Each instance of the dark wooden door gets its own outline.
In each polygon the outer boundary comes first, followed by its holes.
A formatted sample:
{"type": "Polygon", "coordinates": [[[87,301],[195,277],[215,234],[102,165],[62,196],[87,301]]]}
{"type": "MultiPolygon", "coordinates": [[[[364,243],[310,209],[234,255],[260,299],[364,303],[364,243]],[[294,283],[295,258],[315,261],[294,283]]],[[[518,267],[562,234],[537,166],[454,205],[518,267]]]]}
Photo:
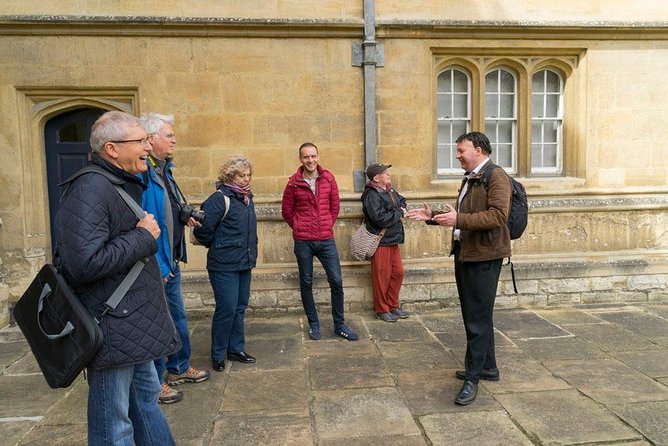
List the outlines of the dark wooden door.
{"type": "Polygon", "coordinates": [[[89,160],[91,127],[95,121],[105,110],[94,108],[84,108],[67,112],[50,119],[45,125],[45,143],[50,223],[51,231],[52,249],[55,242],[53,224],[59,201],[63,188],[57,185],[63,181],[87,164],[89,160]]]}

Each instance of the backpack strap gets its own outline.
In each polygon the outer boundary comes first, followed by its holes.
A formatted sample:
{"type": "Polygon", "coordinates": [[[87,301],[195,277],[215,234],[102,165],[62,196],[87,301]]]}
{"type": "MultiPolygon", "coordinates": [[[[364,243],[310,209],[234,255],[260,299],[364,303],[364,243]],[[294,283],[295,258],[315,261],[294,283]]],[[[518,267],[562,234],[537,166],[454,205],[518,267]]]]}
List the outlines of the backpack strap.
{"type": "Polygon", "coordinates": [[[222,222],[228,213],[230,208],[230,200],[229,196],[225,195],[220,189],[217,189],[217,192],[220,192],[223,196],[224,201],[225,205],[225,211],[223,216],[221,219],[222,222]]]}
{"type": "MultiPolygon", "coordinates": [[[[500,167],[493,163],[486,168],[483,172],[481,179],[483,185],[486,191],[488,188],[489,178],[493,170],[500,167]]],[[[514,265],[509,255],[506,265],[510,265],[513,287],[515,294],[518,294],[514,269],[514,265]]],[[[512,193],[511,195],[511,203],[512,201],[512,193]]]]}

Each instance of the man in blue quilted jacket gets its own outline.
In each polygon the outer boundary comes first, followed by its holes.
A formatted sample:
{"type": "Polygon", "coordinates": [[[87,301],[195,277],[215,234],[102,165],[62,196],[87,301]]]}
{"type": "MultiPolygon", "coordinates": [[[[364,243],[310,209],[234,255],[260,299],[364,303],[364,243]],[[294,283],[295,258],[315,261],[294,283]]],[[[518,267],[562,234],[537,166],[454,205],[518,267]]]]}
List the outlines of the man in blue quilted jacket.
{"type": "Polygon", "coordinates": [[[174,440],[166,419],[158,405],[160,383],[153,361],[178,351],[182,346],[169,312],[163,292],[159,267],[155,256],[160,229],[153,215],[148,214],[140,220],[116,191],[112,182],[120,186],[140,205],[144,186],[137,175],[145,171],[149,147],[146,134],[137,118],[128,114],[114,111],[103,114],[92,126],[91,143],[94,165],[109,172],[113,179],[96,172],[85,173],[69,181],[55,219],[55,234],[60,270],[90,313],[99,320],[103,338],[102,346],[88,367],[88,445],[174,445],[174,440]],[[111,311],[104,305],[106,301],[128,274],[134,264],[141,260],[145,263],[142,270],[116,308],[111,311]]]}
{"type": "Polygon", "coordinates": [[[158,241],[158,251],[156,255],[160,267],[162,279],[170,311],[181,340],[182,349],[166,358],[161,358],[155,361],[159,378],[163,381],[158,402],[165,404],[174,403],[182,400],[183,394],[169,386],[185,383],[199,383],[209,379],[209,372],[192,367],[190,363],[191,350],[186,309],[181,291],[181,275],[179,263],[187,261],[184,227],[199,224],[191,217],[182,218],[181,209],[186,202],[172,174],[173,164],[172,159],[176,143],[174,127],[174,116],[155,113],[141,115],[141,122],[146,132],[151,150],[147,158],[147,171],[141,175],[147,188],[143,194],[142,203],[143,209],[154,215],[161,231],[158,241]]]}

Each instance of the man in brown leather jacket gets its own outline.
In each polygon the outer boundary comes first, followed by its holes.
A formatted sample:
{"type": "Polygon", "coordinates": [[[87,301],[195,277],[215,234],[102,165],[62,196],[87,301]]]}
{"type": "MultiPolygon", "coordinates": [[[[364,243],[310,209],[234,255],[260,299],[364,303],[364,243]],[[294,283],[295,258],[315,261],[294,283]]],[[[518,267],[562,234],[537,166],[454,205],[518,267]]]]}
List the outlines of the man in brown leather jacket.
{"type": "Polygon", "coordinates": [[[471,132],[457,138],[457,158],[466,172],[459,194],[456,207],[448,206],[448,211],[433,213],[426,202],[423,209],[409,211],[408,215],[412,218],[425,221],[429,224],[436,224],[453,228],[451,254],[455,255],[455,276],[467,338],[467,349],[465,359],[466,370],[456,372],[456,377],[465,381],[455,400],[455,404],[466,405],[474,401],[477,394],[479,379],[499,381],[499,373],[495,358],[493,319],[493,309],[503,258],[511,255],[510,236],[506,223],[510,208],[512,191],[509,178],[503,169],[495,167],[490,159],[491,145],[488,138],[481,132],[471,132]],[[483,173],[489,168],[493,169],[488,177],[488,184],[483,184],[483,173]]]}

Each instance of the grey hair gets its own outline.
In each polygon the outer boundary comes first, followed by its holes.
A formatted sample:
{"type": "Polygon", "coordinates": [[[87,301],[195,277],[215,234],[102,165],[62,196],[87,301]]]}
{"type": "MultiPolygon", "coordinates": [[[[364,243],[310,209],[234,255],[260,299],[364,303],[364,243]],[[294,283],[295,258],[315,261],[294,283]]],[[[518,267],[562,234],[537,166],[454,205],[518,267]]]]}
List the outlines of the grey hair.
{"type": "Polygon", "coordinates": [[[241,155],[233,155],[226,159],[221,166],[219,170],[218,180],[224,184],[232,181],[237,173],[240,173],[247,169],[252,172],[252,163],[245,157],[241,155]]]}
{"type": "Polygon", "coordinates": [[[173,126],[175,122],[174,115],[168,115],[151,112],[153,113],[142,114],[140,120],[143,127],[147,134],[147,135],[156,134],[161,130],[165,123],[168,123],[173,126]]]}
{"type": "Polygon", "coordinates": [[[127,113],[118,111],[109,111],[100,116],[95,122],[92,127],[90,142],[91,146],[91,151],[98,154],[103,152],[105,143],[116,140],[124,140],[127,136],[128,127],[141,126],[140,120],[136,117],[127,113]]]}

